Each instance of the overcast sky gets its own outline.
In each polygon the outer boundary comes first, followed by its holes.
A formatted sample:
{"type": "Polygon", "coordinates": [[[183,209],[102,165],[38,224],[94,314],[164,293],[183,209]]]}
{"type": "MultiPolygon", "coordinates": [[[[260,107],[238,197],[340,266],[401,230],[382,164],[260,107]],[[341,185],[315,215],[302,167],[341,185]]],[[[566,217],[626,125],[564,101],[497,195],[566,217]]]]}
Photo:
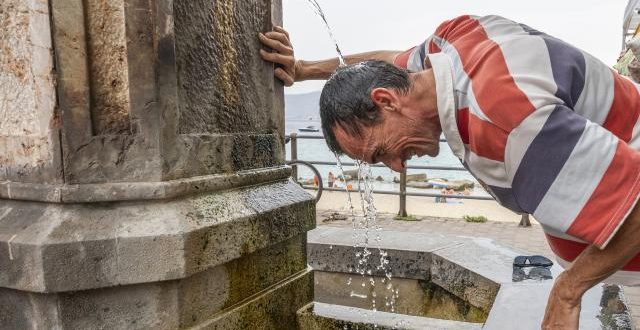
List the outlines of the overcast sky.
{"type": "MultiPolygon", "coordinates": [[[[546,33],[564,40],[590,53],[608,64],[613,65],[620,52],[622,33],[622,23],[626,0],[539,0],[535,1],[495,0],[472,1],[452,0],[318,0],[323,9],[344,54],[383,49],[404,50],[420,43],[435,31],[436,27],[443,21],[464,14],[484,15],[497,14],[528,25],[546,33]]],[[[328,58],[336,56],[333,46],[320,18],[316,16],[307,0],[283,0],[284,18],[284,27],[289,31],[297,58],[312,60],[328,58]]],[[[302,93],[322,89],[322,82],[300,82],[287,89],[287,93],[302,93]]]]}

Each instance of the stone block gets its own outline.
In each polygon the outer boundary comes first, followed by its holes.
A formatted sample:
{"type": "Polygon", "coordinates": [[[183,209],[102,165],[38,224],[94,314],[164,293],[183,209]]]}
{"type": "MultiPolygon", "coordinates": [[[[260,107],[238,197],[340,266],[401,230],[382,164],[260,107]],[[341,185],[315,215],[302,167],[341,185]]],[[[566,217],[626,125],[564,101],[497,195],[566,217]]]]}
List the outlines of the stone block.
{"type": "Polygon", "coordinates": [[[35,292],[61,292],[184,278],[298,236],[313,228],[315,210],[312,197],[296,184],[288,180],[263,185],[221,192],[199,194],[167,201],[69,204],[33,204],[28,202],[10,201],[0,207],[0,214],[6,214],[0,221],[0,253],[0,266],[5,266],[8,271],[0,273],[0,286],[35,292]],[[163,263],[153,262],[162,257],[163,263]],[[7,250],[10,245],[12,254],[7,250]]]}
{"type": "Polygon", "coordinates": [[[406,181],[409,182],[420,182],[425,181],[427,180],[427,176],[426,173],[421,173],[417,174],[407,174],[406,177],[406,181]]]}
{"type": "MultiPolygon", "coordinates": [[[[43,294],[0,288],[0,329],[39,328],[86,329],[104,328],[113,329],[184,329],[188,328],[239,329],[248,327],[235,327],[245,324],[261,326],[265,329],[281,329],[280,324],[295,325],[295,311],[312,300],[312,277],[306,266],[306,233],[285,241],[257,251],[185,278],[176,280],[101,288],[102,289],[43,294]]],[[[90,278],[77,276],[77,280],[83,281],[90,278]]]]}

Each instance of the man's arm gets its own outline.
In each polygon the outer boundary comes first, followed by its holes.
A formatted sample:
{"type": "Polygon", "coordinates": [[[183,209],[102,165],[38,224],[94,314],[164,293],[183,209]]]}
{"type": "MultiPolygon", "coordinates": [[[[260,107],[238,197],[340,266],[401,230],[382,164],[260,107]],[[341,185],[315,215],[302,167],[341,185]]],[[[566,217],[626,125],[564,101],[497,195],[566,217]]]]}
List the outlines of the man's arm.
{"type": "Polygon", "coordinates": [[[549,298],[542,327],[544,329],[578,329],[578,325],[581,297],[587,290],[608,277],[620,269],[629,261],[640,252],[640,208],[637,204],[605,249],[601,250],[592,245],[583,251],[570,267],[557,278],[549,298]]]}
{"type": "MultiPolygon", "coordinates": [[[[265,50],[260,50],[260,54],[264,60],[272,62],[282,66],[275,69],[274,75],[283,81],[286,86],[291,86],[295,81],[314,80],[324,80],[329,78],[335,71],[339,64],[338,57],[334,58],[316,61],[304,61],[295,59],[294,51],[289,38],[288,32],[280,27],[274,27],[274,31],[259,34],[259,38],[262,43],[273,50],[271,53],[265,50]]],[[[381,50],[356,54],[345,56],[345,63],[352,64],[368,60],[379,60],[394,64],[395,57],[402,51],[395,51],[381,50]]]]}

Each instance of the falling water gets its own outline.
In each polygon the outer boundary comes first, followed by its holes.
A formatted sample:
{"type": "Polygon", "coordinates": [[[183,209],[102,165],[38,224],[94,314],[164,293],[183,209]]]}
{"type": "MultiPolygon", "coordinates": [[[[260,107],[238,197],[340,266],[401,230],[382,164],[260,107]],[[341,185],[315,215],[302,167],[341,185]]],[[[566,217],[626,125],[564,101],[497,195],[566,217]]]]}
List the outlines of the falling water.
{"type": "Polygon", "coordinates": [[[316,0],[307,0],[312,6],[314,11],[322,20],[327,30],[330,37],[335,45],[335,49],[338,55],[339,63],[339,67],[347,65],[339,46],[331,28],[325,15],[320,6],[316,0]]]}
{"type": "MultiPolygon", "coordinates": [[[[377,211],[374,204],[373,193],[373,178],[370,165],[364,162],[357,162],[358,168],[358,191],[360,195],[362,215],[358,216],[354,207],[350,191],[345,181],[345,189],[347,193],[348,211],[352,221],[354,247],[356,251],[356,262],[354,271],[362,277],[361,287],[366,287],[368,282],[371,287],[372,308],[374,312],[379,308],[375,305],[377,300],[375,289],[376,282],[373,275],[383,273],[384,277],[381,281],[388,292],[384,298],[385,308],[395,313],[395,303],[398,297],[398,291],[391,281],[392,276],[387,252],[380,247],[380,237],[379,233],[381,229],[377,222],[377,211]],[[373,263],[369,262],[372,255],[370,247],[370,232],[375,230],[375,246],[380,256],[378,265],[373,270],[369,266],[373,263]]],[[[323,11],[316,0],[308,0],[314,11],[322,20],[335,46],[339,61],[339,66],[346,66],[346,62],[331,28],[323,11]]],[[[343,166],[338,155],[336,154],[336,161],[340,174],[345,178],[343,166]]],[[[351,297],[362,297],[352,291],[351,297]]],[[[352,278],[348,279],[347,285],[352,285],[352,278]]]]}

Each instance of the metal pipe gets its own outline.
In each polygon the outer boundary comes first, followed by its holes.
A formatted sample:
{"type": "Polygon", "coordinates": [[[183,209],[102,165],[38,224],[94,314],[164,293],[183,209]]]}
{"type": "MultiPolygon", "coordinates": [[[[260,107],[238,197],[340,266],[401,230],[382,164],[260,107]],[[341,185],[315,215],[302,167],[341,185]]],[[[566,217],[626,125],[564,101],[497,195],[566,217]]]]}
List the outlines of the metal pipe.
{"type": "Polygon", "coordinates": [[[521,216],[521,220],[519,224],[520,227],[530,227],[531,225],[529,217],[529,214],[525,213],[524,212],[521,216]]]}
{"type": "MultiPolygon", "coordinates": [[[[298,137],[297,133],[291,133],[290,137],[291,139],[291,160],[294,161],[298,160],[297,145],[297,141],[298,137]]],[[[298,178],[297,165],[292,165],[292,176],[297,183],[298,178]]]]}
{"type": "MultiPolygon", "coordinates": [[[[443,197],[455,199],[481,200],[495,200],[489,196],[478,196],[456,195],[446,195],[434,193],[407,192],[406,192],[406,196],[431,197],[443,197]]],[[[381,190],[374,190],[371,192],[375,194],[392,195],[399,195],[399,191],[381,190]]],[[[323,190],[328,191],[338,191],[343,192],[346,190],[343,188],[332,188],[324,187],[323,190]]],[[[304,185],[302,187],[305,189],[317,190],[317,187],[304,185]]],[[[353,192],[358,192],[358,190],[354,188],[353,192]]]]}
{"type": "Polygon", "coordinates": [[[406,209],[406,199],[407,193],[406,189],[407,177],[406,169],[405,169],[401,172],[400,177],[400,181],[399,202],[399,209],[398,216],[401,217],[407,217],[408,215],[406,209]]]}
{"type": "MultiPolygon", "coordinates": [[[[416,169],[435,170],[458,171],[467,171],[467,169],[463,167],[438,166],[432,166],[412,165],[408,165],[406,169],[416,169]]],[[[307,160],[308,163],[315,165],[336,165],[336,162],[320,161],[315,161],[307,160]]],[[[345,166],[356,166],[356,164],[352,162],[343,162],[342,165],[345,166]]],[[[372,164],[371,167],[386,167],[385,165],[381,164],[372,164]]]]}

